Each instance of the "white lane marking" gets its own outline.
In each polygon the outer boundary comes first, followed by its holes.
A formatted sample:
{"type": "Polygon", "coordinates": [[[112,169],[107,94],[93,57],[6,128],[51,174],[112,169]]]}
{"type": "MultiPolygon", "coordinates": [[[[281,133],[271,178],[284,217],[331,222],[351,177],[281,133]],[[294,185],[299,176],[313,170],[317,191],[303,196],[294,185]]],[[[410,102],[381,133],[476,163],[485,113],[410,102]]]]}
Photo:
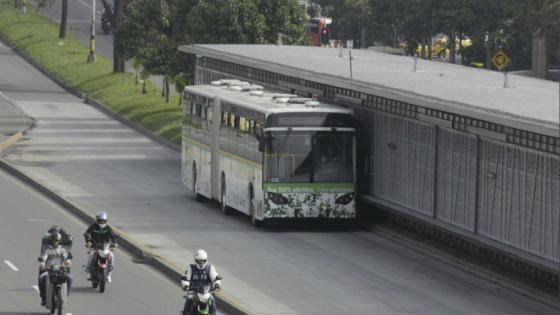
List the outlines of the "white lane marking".
{"type": "Polygon", "coordinates": [[[85,2],[81,0],[77,0],[84,5],[89,8],[92,8],[92,6],[85,2]]]}
{"type": "Polygon", "coordinates": [[[38,293],[40,293],[39,289],[37,285],[32,285],[32,288],[38,293]]]}
{"type": "Polygon", "coordinates": [[[91,133],[110,133],[108,134],[123,133],[136,134],[134,130],[128,129],[92,129],[78,128],[74,128],[70,131],[68,128],[64,129],[58,129],[51,128],[47,129],[41,129],[33,130],[33,135],[47,136],[51,134],[69,134],[70,132],[91,133]]]}
{"type": "Polygon", "coordinates": [[[39,223],[43,223],[47,222],[45,223],[55,222],[55,220],[51,219],[35,218],[30,218],[26,220],[29,222],[39,223]]]}
{"type": "Polygon", "coordinates": [[[0,96],[2,96],[5,100],[9,101],[9,99],[5,94],[0,91],[0,96]]]}
{"type": "Polygon", "coordinates": [[[4,260],[4,263],[14,271],[19,271],[19,269],[12,263],[8,260],[4,260]]]}
{"type": "Polygon", "coordinates": [[[98,154],[94,155],[82,154],[83,155],[75,154],[65,154],[63,155],[46,155],[42,156],[36,155],[17,156],[13,158],[10,158],[10,161],[31,162],[65,162],[75,160],[148,160],[148,156],[144,154],[98,154]]]}
{"type": "Polygon", "coordinates": [[[74,315],[71,313],[66,313],[66,315],[74,315]]]}

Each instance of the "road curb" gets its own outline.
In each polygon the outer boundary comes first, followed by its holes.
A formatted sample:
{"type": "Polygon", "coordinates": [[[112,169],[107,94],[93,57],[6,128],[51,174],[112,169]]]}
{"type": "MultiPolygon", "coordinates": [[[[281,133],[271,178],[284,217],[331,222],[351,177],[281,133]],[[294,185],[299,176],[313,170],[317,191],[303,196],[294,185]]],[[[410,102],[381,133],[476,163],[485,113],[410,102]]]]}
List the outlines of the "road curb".
{"type": "Polygon", "coordinates": [[[168,140],[156,135],[151,131],[133,122],[124,116],[111,110],[100,102],[94,99],[89,97],[86,93],[66,84],[66,82],[53,75],[36,62],[31,58],[22,52],[15,46],[11,45],[3,36],[0,32],[0,40],[7,46],[11,48],[13,52],[30,64],[37,70],[54,82],[60,87],[75,96],[83,100],[87,104],[101,111],[112,118],[139,132],[154,141],[174,151],[180,152],[181,150],[180,146],[168,140]]]}
{"type": "Polygon", "coordinates": [[[560,309],[560,301],[558,296],[545,295],[539,290],[527,287],[527,285],[504,276],[498,274],[476,264],[460,258],[441,250],[393,231],[386,227],[370,224],[372,225],[362,225],[362,227],[369,231],[379,235],[391,242],[393,242],[426,256],[457,269],[478,279],[485,281],[514,293],[528,297],[549,306],[560,309]]]}
{"type": "MultiPolygon", "coordinates": [[[[133,255],[143,260],[170,279],[179,285],[179,280],[183,272],[180,267],[175,265],[172,261],[164,256],[158,254],[140,243],[128,234],[113,226],[111,227],[120,235],[119,244],[133,255]]],[[[90,224],[95,221],[95,217],[92,211],[77,205],[43,185],[28,175],[1,158],[0,159],[0,168],[4,170],[28,184],[38,191],[69,211],[86,223],[90,224]]],[[[234,299],[221,291],[216,297],[219,307],[232,315],[254,315],[254,313],[247,310],[243,307],[234,299]]]]}
{"type": "Polygon", "coordinates": [[[0,142],[0,153],[1,153],[9,148],[23,137],[23,134],[20,132],[14,133],[11,137],[6,140],[2,142],[0,142]]]}

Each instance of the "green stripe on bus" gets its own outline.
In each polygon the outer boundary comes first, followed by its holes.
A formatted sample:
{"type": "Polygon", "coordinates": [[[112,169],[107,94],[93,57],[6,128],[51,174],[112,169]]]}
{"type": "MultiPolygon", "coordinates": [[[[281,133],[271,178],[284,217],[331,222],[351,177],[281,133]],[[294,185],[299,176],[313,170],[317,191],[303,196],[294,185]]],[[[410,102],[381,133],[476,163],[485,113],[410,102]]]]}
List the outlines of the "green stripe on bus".
{"type": "Polygon", "coordinates": [[[355,191],[355,183],[266,183],[262,185],[265,192],[282,193],[332,193],[351,192],[355,191]]]}

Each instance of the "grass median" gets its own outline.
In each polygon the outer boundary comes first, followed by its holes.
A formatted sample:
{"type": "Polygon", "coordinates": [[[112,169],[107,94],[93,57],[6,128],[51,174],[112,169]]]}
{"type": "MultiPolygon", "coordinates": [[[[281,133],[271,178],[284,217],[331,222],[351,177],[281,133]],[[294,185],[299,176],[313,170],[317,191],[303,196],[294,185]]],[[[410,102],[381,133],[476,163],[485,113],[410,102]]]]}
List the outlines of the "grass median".
{"type": "Polygon", "coordinates": [[[147,81],[148,94],[142,94],[142,86],[136,83],[134,77],[130,74],[112,74],[112,62],[97,53],[95,64],[85,63],[90,49],[68,31],[66,38],[62,44],[58,40],[59,25],[29,7],[26,14],[19,14],[15,8],[13,0],[0,0],[0,35],[4,41],[32,60],[52,76],[98,101],[114,112],[122,115],[157,135],[179,145],[181,141],[181,108],[177,105],[179,101],[179,95],[172,94],[170,104],[165,104],[165,99],[161,97],[161,91],[147,81]]]}

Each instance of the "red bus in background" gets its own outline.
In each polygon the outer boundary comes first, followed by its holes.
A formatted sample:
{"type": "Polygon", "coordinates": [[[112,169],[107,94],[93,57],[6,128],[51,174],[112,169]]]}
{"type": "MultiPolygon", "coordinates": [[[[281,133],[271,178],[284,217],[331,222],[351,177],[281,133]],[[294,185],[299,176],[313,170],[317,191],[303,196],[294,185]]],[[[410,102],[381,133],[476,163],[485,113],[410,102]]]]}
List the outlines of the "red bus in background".
{"type": "Polygon", "coordinates": [[[310,40],[313,46],[321,46],[321,30],[326,27],[333,21],[329,18],[321,17],[316,17],[314,18],[310,18],[306,23],[306,33],[310,40]]]}

